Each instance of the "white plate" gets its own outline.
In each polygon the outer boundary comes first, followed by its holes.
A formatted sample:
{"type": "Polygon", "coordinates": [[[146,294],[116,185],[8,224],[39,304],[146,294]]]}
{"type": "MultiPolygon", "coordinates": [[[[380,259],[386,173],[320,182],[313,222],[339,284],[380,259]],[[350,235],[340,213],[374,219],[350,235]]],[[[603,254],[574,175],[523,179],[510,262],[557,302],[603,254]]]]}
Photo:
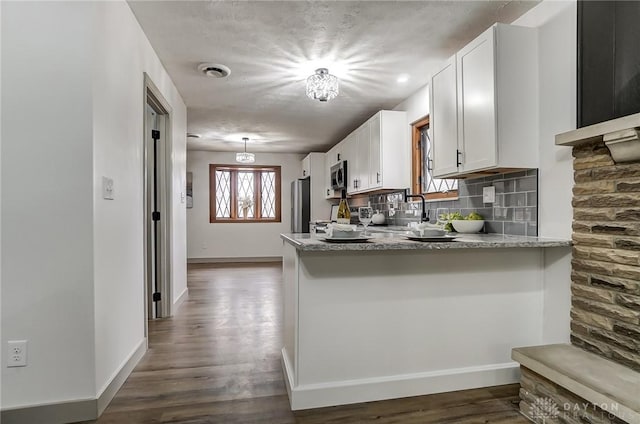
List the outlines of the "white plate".
{"type": "Polygon", "coordinates": [[[420,237],[422,236],[407,235],[406,237],[410,240],[416,241],[427,242],[448,242],[456,240],[456,236],[447,235],[439,236],[426,236],[420,237]]]}
{"type": "Polygon", "coordinates": [[[368,241],[371,237],[367,236],[368,237],[364,237],[360,236],[362,237],[349,237],[345,238],[341,237],[319,237],[317,238],[323,241],[337,243],[351,243],[364,242],[368,241]]]}

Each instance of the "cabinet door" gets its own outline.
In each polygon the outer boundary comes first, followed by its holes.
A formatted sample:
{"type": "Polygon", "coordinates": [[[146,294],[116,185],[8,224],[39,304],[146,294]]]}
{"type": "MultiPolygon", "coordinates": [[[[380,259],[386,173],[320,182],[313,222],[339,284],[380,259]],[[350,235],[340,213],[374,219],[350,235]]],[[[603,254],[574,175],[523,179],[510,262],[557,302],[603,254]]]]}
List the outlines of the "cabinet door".
{"type": "Polygon", "coordinates": [[[370,127],[368,121],[358,129],[356,133],[356,152],[355,156],[357,161],[358,171],[356,175],[355,190],[358,191],[367,190],[370,186],[369,182],[370,152],[370,127]]]}
{"type": "Polygon", "coordinates": [[[347,193],[352,193],[356,191],[355,184],[359,170],[356,154],[356,147],[355,145],[357,141],[356,132],[353,132],[340,143],[342,147],[341,159],[347,162],[347,193]]]}
{"type": "Polygon", "coordinates": [[[455,55],[447,61],[443,69],[432,76],[430,87],[430,119],[431,145],[430,157],[433,175],[437,177],[458,172],[457,158],[458,140],[458,130],[456,80],[456,66],[455,55]]]}
{"type": "Polygon", "coordinates": [[[311,159],[310,155],[307,155],[302,161],[302,174],[301,174],[303,178],[307,177],[311,175],[311,159]]]}
{"type": "Polygon", "coordinates": [[[382,187],[382,162],[381,151],[382,147],[381,142],[381,114],[377,113],[369,122],[369,182],[369,188],[377,188],[382,187]]]}
{"type": "Polygon", "coordinates": [[[458,92],[458,127],[459,149],[462,153],[460,171],[466,172],[497,166],[496,111],[495,86],[495,46],[494,27],[491,27],[459,52],[456,56],[457,60],[458,92]]]}

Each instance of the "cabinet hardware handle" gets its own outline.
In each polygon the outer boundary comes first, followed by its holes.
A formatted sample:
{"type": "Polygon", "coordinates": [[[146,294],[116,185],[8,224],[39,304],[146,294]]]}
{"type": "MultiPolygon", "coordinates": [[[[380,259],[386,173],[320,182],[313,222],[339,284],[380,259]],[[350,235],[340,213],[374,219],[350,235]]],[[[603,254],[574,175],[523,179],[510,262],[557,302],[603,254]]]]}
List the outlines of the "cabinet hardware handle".
{"type": "Polygon", "coordinates": [[[380,172],[377,172],[376,174],[377,178],[376,176],[376,182],[378,183],[382,182],[380,180],[380,172]]]}
{"type": "Polygon", "coordinates": [[[306,170],[303,170],[303,176],[306,176],[306,170]]]}
{"type": "Polygon", "coordinates": [[[457,167],[460,167],[462,165],[461,158],[462,154],[463,154],[460,150],[456,150],[457,156],[457,167]]]}
{"type": "Polygon", "coordinates": [[[429,158],[427,160],[427,170],[429,171],[433,171],[433,159],[429,158]]]}
{"type": "Polygon", "coordinates": [[[328,188],[327,191],[326,195],[329,196],[330,195],[330,191],[328,188]]]}
{"type": "Polygon", "coordinates": [[[337,156],[337,161],[338,161],[342,160],[340,158],[340,153],[338,153],[337,156]]]}

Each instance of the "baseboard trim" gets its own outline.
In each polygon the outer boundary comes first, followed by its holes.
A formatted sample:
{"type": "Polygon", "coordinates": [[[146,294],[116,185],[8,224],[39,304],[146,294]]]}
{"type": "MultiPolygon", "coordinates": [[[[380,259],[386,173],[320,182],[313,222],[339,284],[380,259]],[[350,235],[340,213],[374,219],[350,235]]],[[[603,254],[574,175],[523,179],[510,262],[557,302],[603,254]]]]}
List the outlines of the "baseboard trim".
{"type": "Polygon", "coordinates": [[[101,415],[109,404],[113,399],[128,377],[147,351],[147,341],[145,337],[134,350],[117,373],[113,377],[110,382],[98,396],[96,401],[97,417],[101,415]]]}
{"type": "Polygon", "coordinates": [[[1,423],[6,424],[44,423],[51,424],[61,424],[94,420],[97,418],[97,412],[96,399],[84,399],[77,400],[15,408],[2,410],[1,415],[1,423]]]}
{"type": "Polygon", "coordinates": [[[5,424],[43,423],[52,424],[62,424],[95,420],[101,415],[145,353],[147,349],[147,341],[145,337],[139,344],[120,369],[106,386],[100,395],[94,399],[82,399],[21,407],[4,409],[0,413],[0,423],[5,424]]]}
{"type": "Polygon", "coordinates": [[[294,374],[293,367],[290,363],[284,346],[281,350],[281,360],[284,377],[285,384],[288,396],[291,401],[292,397],[292,387],[294,386],[294,382],[293,378],[294,374]]]}
{"type": "Polygon", "coordinates": [[[172,313],[175,314],[175,313],[182,304],[188,297],[188,287],[185,287],[181,294],[178,296],[173,305],[173,309],[172,313]]]}
{"type": "Polygon", "coordinates": [[[517,364],[508,363],[421,373],[316,384],[300,385],[289,389],[289,385],[293,378],[292,371],[283,353],[283,367],[292,410],[299,410],[357,403],[440,393],[517,383],[519,379],[519,368],[517,364]]]}
{"type": "Polygon", "coordinates": [[[282,256],[274,256],[270,257],[241,257],[219,258],[191,258],[187,259],[187,263],[191,264],[206,263],[232,263],[265,262],[282,262],[282,256]]]}

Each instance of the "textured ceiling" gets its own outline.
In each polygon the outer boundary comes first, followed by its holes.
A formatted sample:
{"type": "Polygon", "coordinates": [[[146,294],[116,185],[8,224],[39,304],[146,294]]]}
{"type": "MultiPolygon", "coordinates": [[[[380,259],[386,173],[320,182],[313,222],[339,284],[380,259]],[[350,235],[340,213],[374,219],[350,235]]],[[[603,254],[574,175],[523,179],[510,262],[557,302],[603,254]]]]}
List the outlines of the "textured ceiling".
{"type": "Polygon", "coordinates": [[[429,76],[443,61],[495,22],[511,22],[535,5],[535,1],[145,1],[129,1],[130,6],[186,103],[188,110],[188,131],[203,135],[200,139],[188,139],[188,148],[194,150],[234,151],[242,148],[241,138],[246,135],[251,139],[247,151],[292,152],[324,151],[340,140],[378,110],[392,108],[428,82],[429,76]],[[321,65],[340,78],[340,96],[326,103],[311,100],[305,96],[305,78],[321,65]],[[224,79],[207,78],[195,69],[201,61],[225,64],[231,69],[231,75],[224,79]],[[409,81],[401,85],[395,80],[402,73],[409,75],[409,81]]]}

